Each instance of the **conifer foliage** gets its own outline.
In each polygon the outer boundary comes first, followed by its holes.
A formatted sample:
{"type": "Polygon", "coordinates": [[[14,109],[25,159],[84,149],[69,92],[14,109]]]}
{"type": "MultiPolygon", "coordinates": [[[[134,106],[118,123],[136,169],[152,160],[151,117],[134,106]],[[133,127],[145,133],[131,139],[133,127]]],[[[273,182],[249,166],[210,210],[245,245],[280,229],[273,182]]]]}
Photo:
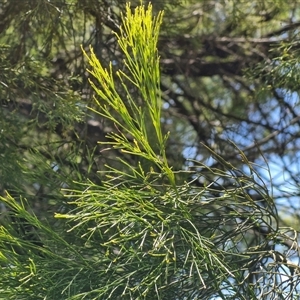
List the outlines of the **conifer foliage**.
{"type": "MultiPolygon", "coordinates": [[[[297,299],[298,267],[288,259],[288,253],[296,249],[296,236],[291,235],[292,229],[279,228],[277,209],[271,194],[257,168],[233,142],[230,146],[240,158],[239,166],[233,165],[209,147],[202,144],[203,150],[211,156],[218,167],[210,167],[198,160],[191,160],[188,168],[176,168],[170,164],[167,147],[172,131],[166,133],[162,127],[162,104],[160,61],[157,45],[164,12],[154,13],[150,3],[133,8],[126,4],[118,29],[114,34],[123,57],[122,66],[112,60],[108,65],[101,61],[93,47],[81,46],[88,67],[87,76],[94,91],[93,101],[81,111],[82,105],[70,96],[70,109],[66,102],[54,103],[57,108],[55,117],[45,108],[47,119],[44,123],[53,135],[59,134],[55,121],[60,115],[65,122],[65,133],[68,137],[68,113],[77,121],[83,121],[85,114],[100,116],[111,125],[111,130],[99,144],[102,150],[117,158],[117,163],[109,165],[109,159],[98,171],[97,177],[89,173],[94,163],[94,158],[97,154],[86,145],[86,164],[81,168],[76,162],[82,154],[75,144],[71,147],[66,140],[56,152],[51,151],[52,144],[36,146],[27,150],[23,161],[20,156],[14,158],[12,153],[6,153],[8,158],[15,159],[21,174],[29,176],[28,182],[36,183],[48,190],[55,186],[55,192],[45,199],[45,192],[34,197],[40,197],[39,206],[44,201],[53,202],[55,214],[40,214],[41,207],[32,207],[32,199],[18,195],[18,190],[10,188],[18,185],[19,181],[10,184],[1,197],[0,256],[1,269],[0,278],[0,297],[6,299],[229,299],[297,299]],[[72,150],[73,159],[68,159],[65,149],[72,150]],[[203,178],[205,185],[194,184],[203,178]],[[253,194],[260,195],[260,200],[254,200],[253,194]],[[40,159],[48,155],[48,162],[40,159]]],[[[6,132],[1,138],[13,148],[14,143],[6,132]]]]}

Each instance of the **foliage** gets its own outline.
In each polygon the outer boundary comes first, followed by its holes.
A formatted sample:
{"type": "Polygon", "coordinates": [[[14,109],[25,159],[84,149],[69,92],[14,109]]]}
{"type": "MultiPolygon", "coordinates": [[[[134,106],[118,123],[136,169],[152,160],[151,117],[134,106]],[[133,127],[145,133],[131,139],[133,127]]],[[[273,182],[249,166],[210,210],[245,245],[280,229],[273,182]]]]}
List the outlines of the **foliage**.
{"type": "MultiPolygon", "coordinates": [[[[181,94],[184,89],[175,76],[171,79],[166,76],[161,80],[157,45],[160,41],[159,30],[162,23],[162,12],[152,17],[152,6],[139,6],[132,10],[128,4],[118,24],[113,20],[116,30],[114,34],[122,60],[107,62],[94,46],[88,52],[85,44],[81,47],[89,65],[90,83],[97,95],[86,110],[85,96],[74,93],[54,76],[45,75],[42,65],[30,67],[30,62],[24,60],[25,67],[20,69],[20,61],[10,63],[16,65],[8,73],[4,61],[1,65],[5,71],[1,83],[8,86],[4,92],[18,98],[4,103],[1,141],[7,151],[3,153],[2,188],[6,190],[1,199],[3,206],[0,231],[0,258],[2,270],[0,277],[0,292],[3,299],[278,299],[298,299],[298,266],[288,258],[297,249],[297,234],[293,229],[281,227],[274,198],[262,174],[270,174],[270,170],[251,162],[235,143],[227,142],[226,149],[230,149],[235,157],[232,161],[216,152],[217,148],[201,144],[203,156],[212,158],[205,164],[199,159],[188,160],[186,168],[176,166],[168,148],[174,131],[167,132],[164,120],[169,119],[162,108],[170,101],[161,90],[169,80],[171,94],[180,109],[180,101],[176,94],[181,94]],[[72,123],[92,116],[95,120],[100,116],[110,128],[105,139],[99,138],[99,149],[106,149],[105,165],[99,165],[98,152],[71,127],[72,123]],[[32,90],[36,100],[30,103],[19,100],[19,83],[10,80],[14,75],[17,81],[30,76],[30,72],[39,74],[35,81],[25,81],[21,91],[32,90]],[[31,110],[33,117],[29,123],[25,116],[19,119],[11,104],[16,101],[16,111],[31,110]],[[47,210],[52,205],[51,211],[56,211],[55,218],[44,216],[41,207],[44,203],[47,210]],[[12,112],[14,128],[8,125],[12,121],[5,117],[8,110],[12,112]],[[10,171],[15,175],[9,180],[10,171]],[[13,172],[10,164],[17,167],[13,172]]],[[[216,85],[206,79],[206,94],[221,95],[216,85]]],[[[275,80],[287,69],[284,65],[282,69],[274,68],[275,80]]],[[[255,82],[263,65],[250,73],[255,82]]],[[[233,7],[237,17],[244,13],[239,4],[233,7]]],[[[183,104],[182,110],[193,110],[196,106],[183,104]]],[[[194,81],[190,86],[196,94],[198,87],[194,81]]],[[[230,112],[234,105],[228,104],[223,109],[230,112]]],[[[60,32],[48,31],[50,44],[51,36],[60,32]]],[[[82,1],[74,5],[74,14],[81,11],[75,9],[82,1]]],[[[213,118],[212,114],[206,112],[204,118],[213,118]]],[[[56,7],[44,2],[52,10],[56,7]]],[[[264,159],[259,152],[256,157],[264,159]]],[[[201,87],[205,81],[200,79],[201,87]]],[[[42,15],[36,20],[43,20],[42,15]]]]}

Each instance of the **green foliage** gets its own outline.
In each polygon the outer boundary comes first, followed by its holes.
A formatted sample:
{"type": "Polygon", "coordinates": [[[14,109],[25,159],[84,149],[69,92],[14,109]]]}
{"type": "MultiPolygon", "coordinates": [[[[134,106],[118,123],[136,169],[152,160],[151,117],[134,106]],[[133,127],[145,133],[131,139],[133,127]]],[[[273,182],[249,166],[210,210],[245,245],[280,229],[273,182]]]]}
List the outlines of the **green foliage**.
{"type": "MultiPolygon", "coordinates": [[[[162,19],[162,14],[158,14],[157,19],[152,20],[152,10],[144,11],[144,8],[136,8],[133,15],[127,5],[126,20],[123,16],[123,26],[118,37],[119,45],[125,55],[124,64],[130,75],[128,76],[125,71],[119,70],[116,72],[117,78],[121,83],[126,95],[126,101],[123,101],[115,86],[112,63],[110,64],[109,71],[103,67],[96,57],[93,50],[89,59],[89,63],[93,69],[89,73],[95,77],[102,89],[97,88],[91,80],[91,84],[100,98],[97,102],[98,106],[98,113],[104,117],[111,120],[118,129],[118,133],[112,133],[107,136],[114,141],[107,143],[128,154],[140,156],[157,166],[167,177],[172,185],[175,186],[174,176],[168,164],[165,151],[165,143],[168,135],[163,136],[160,120],[161,116],[160,76],[158,56],[156,46],[158,38],[159,27],[162,19]],[[127,87],[128,83],[132,84],[140,91],[141,103],[131,95],[127,87]],[[117,112],[120,120],[113,116],[112,111],[117,112]],[[128,134],[132,140],[129,142],[128,134]]],[[[136,170],[135,165],[131,171],[138,176],[144,176],[144,170],[136,170]]]]}
{"type": "MultiPolygon", "coordinates": [[[[112,60],[108,67],[93,47],[81,46],[89,65],[90,83],[96,95],[88,113],[78,94],[72,92],[67,85],[56,91],[63,81],[54,81],[47,75],[43,66],[35,67],[29,60],[23,69],[19,66],[4,76],[16,96],[18,84],[8,80],[14,76],[22,82],[31,71],[39,76],[34,80],[26,82],[35,100],[32,110],[34,117],[31,124],[17,117],[13,124],[22,128],[18,136],[25,146],[22,154],[10,136],[9,118],[0,120],[3,129],[0,141],[9,146],[3,156],[3,178],[10,183],[3,187],[10,191],[3,194],[0,201],[3,206],[0,230],[0,295],[8,299],[217,299],[256,299],[265,287],[260,283],[266,280],[272,282],[276,280],[280,267],[287,265],[292,274],[298,267],[283,259],[280,253],[269,245],[285,245],[296,240],[289,237],[289,229],[279,229],[277,211],[272,197],[258,169],[234,143],[228,144],[238,159],[237,167],[207,146],[201,145],[202,149],[212,157],[215,164],[212,168],[197,160],[190,160],[190,169],[175,169],[168,156],[168,142],[176,132],[165,133],[162,122],[163,100],[157,43],[163,14],[152,17],[152,6],[139,6],[132,10],[128,4],[119,29],[114,35],[124,59],[121,65],[112,60]],[[119,164],[107,164],[98,168],[96,161],[96,148],[91,149],[79,138],[79,145],[73,140],[69,128],[76,121],[82,121],[87,114],[98,115],[113,126],[105,141],[99,140],[100,148],[118,156],[119,164]],[[41,206],[47,197],[47,204],[52,203],[56,211],[55,218],[43,215],[40,208],[32,207],[28,202],[41,206]],[[27,189],[27,197],[13,197],[16,185],[20,190],[27,189]],[[9,181],[10,163],[18,167],[13,180],[9,181]],[[34,126],[47,127],[47,133],[36,134],[34,126]],[[258,266],[268,261],[266,272],[257,273],[258,266]],[[95,165],[99,172],[97,176],[90,171],[95,165]],[[39,185],[38,192],[34,194],[34,185],[39,185]],[[42,201],[31,201],[30,196],[42,201]],[[39,137],[45,142],[40,144],[39,137]],[[44,192],[39,194],[41,186],[44,192]]],[[[222,96],[221,81],[202,78],[199,82],[206,85],[204,101],[207,109],[201,118],[214,120],[208,109],[214,106],[208,100],[222,96]]],[[[236,20],[244,17],[242,8],[252,6],[238,1],[235,6],[229,6],[228,10],[236,12],[236,20]]],[[[289,290],[270,287],[264,294],[289,296],[289,290]]],[[[58,32],[48,31],[49,40],[45,43],[47,56],[51,54],[51,37],[58,32]]],[[[223,109],[228,113],[235,108],[232,101],[223,109]]],[[[195,94],[199,88],[196,79],[191,86],[195,94]]],[[[193,103],[186,103],[186,109],[193,112],[193,103]]],[[[218,26],[215,21],[214,15],[209,26],[218,26]]],[[[2,68],[8,69],[4,58],[2,68]]],[[[238,107],[234,113],[242,115],[238,107]]],[[[270,172],[260,166],[265,174],[270,172]]],[[[46,6],[50,3],[38,2],[46,6]]]]}

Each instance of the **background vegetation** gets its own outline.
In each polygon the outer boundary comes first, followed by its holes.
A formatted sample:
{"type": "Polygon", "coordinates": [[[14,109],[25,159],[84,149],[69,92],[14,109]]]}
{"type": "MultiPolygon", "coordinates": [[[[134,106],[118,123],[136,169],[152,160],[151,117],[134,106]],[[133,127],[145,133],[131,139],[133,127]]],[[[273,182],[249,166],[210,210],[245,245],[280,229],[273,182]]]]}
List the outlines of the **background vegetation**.
{"type": "Polygon", "coordinates": [[[299,5],[298,1],[163,1],[151,1],[158,24],[151,21],[151,12],[142,18],[143,10],[136,10],[137,15],[130,14],[140,3],[133,0],[129,11],[123,1],[82,0],[74,1],[10,0],[0,2],[0,176],[1,208],[0,255],[2,270],[0,277],[0,293],[3,299],[275,299],[298,299],[299,159],[299,110],[298,71],[299,5]],[[164,9],[162,25],[159,12],[164,9]],[[89,63],[91,74],[86,71],[89,63]]]}

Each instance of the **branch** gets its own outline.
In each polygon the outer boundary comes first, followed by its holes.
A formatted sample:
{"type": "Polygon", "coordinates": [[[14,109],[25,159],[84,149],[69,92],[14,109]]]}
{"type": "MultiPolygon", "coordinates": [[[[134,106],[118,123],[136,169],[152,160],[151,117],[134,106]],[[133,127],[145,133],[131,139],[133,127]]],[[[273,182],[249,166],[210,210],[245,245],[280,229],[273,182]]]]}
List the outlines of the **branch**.
{"type": "MultiPolygon", "coordinates": [[[[290,121],[291,122],[279,130],[277,130],[273,132],[264,138],[260,140],[255,142],[243,149],[243,153],[244,152],[254,149],[252,148],[256,148],[266,143],[273,138],[277,136],[281,133],[286,129],[292,125],[296,123],[300,120],[300,116],[298,116],[294,118],[290,121]]],[[[236,155],[238,154],[237,152],[236,155]]]]}
{"type": "Polygon", "coordinates": [[[219,75],[225,73],[236,75],[242,75],[242,70],[245,66],[245,61],[239,60],[235,60],[228,62],[205,62],[199,58],[193,59],[182,57],[173,58],[165,59],[161,59],[162,69],[163,74],[172,76],[185,74],[190,77],[194,77],[209,76],[219,75]]]}
{"type": "Polygon", "coordinates": [[[289,24],[283,27],[278,30],[276,30],[266,35],[266,39],[267,38],[273,37],[277,35],[281,35],[281,34],[286,32],[287,31],[295,29],[300,26],[300,21],[298,22],[294,22],[296,23],[289,24]]]}
{"type": "MultiPolygon", "coordinates": [[[[0,99],[0,105],[5,108],[11,113],[16,111],[20,114],[32,120],[37,118],[38,123],[42,125],[39,129],[41,130],[42,126],[48,122],[47,114],[34,110],[33,105],[30,100],[26,99],[20,99],[13,101],[8,101],[4,99],[0,99]]],[[[94,145],[96,145],[99,140],[106,140],[106,134],[111,131],[109,128],[105,128],[101,122],[91,119],[86,121],[86,123],[78,123],[74,125],[74,129],[78,133],[85,136],[84,137],[88,137],[88,141],[94,145]]],[[[58,124],[55,129],[56,134],[64,138],[65,133],[63,129],[61,124],[58,124]]],[[[73,138],[78,140],[78,136],[74,134],[73,138]]]]}

